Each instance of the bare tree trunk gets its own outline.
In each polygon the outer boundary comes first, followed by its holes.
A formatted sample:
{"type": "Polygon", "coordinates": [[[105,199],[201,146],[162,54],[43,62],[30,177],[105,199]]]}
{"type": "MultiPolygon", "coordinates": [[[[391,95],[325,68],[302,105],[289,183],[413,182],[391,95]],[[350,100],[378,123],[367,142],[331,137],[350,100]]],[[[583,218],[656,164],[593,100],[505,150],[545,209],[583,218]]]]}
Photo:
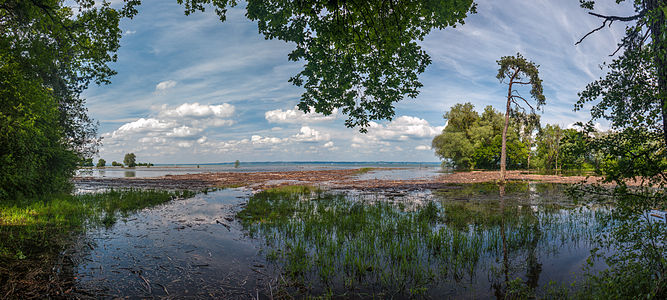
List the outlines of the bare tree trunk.
{"type": "Polygon", "coordinates": [[[506,146],[507,132],[509,124],[509,120],[510,108],[512,96],[512,87],[514,80],[520,70],[516,69],[514,73],[509,82],[506,110],[505,117],[505,121],[504,128],[502,134],[501,154],[500,167],[500,180],[503,184],[506,180],[506,146]]]}

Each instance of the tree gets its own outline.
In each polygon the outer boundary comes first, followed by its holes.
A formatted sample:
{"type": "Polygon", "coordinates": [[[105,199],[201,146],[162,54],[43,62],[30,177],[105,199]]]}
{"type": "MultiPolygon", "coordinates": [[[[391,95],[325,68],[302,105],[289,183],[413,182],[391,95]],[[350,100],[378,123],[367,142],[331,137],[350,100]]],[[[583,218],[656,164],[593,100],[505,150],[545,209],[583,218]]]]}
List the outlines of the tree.
{"type": "Polygon", "coordinates": [[[474,167],[471,157],[474,150],[470,140],[469,131],[480,116],[474,110],[474,106],[469,102],[464,104],[456,104],[442,117],[447,120],[447,124],[443,130],[442,134],[435,137],[432,142],[432,148],[436,150],[436,155],[444,159],[448,159],[454,168],[459,169],[468,169],[474,167]]]}
{"type": "MultiPolygon", "coordinates": [[[[623,52],[608,65],[608,73],[603,77],[591,83],[579,94],[580,98],[574,109],[581,109],[590,102],[597,102],[590,111],[592,119],[586,126],[591,127],[592,120],[603,118],[611,122],[613,132],[592,141],[591,149],[604,154],[596,171],[607,182],[616,184],[611,189],[600,186],[582,187],[579,191],[587,196],[602,195],[601,200],[615,199],[615,207],[612,212],[613,219],[607,222],[606,232],[600,235],[599,242],[604,246],[614,249],[614,254],[604,257],[609,268],[593,278],[591,288],[605,297],[625,298],[638,297],[663,299],[667,297],[667,260],[666,256],[667,224],[652,221],[646,212],[655,209],[667,210],[667,192],[665,188],[667,179],[667,0],[633,0],[635,13],[629,16],[602,15],[592,11],[588,13],[602,20],[602,24],[582,37],[578,44],[595,32],[614,22],[628,22],[625,35],[618,44],[612,56],[621,51],[623,52]],[[634,182],[638,187],[629,187],[627,182],[634,182]]],[[[593,10],[595,1],[581,1],[582,7],[593,10]]]]}
{"type": "Polygon", "coordinates": [[[98,161],[97,165],[95,165],[99,168],[105,167],[106,163],[107,162],[103,159],[101,157],[98,161]]]}
{"type": "Polygon", "coordinates": [[[123,167],[123,164],[119,163],[115,161],[112,161],[112,164],[110,165],[114,166],[118,166],[123,167]]]}
{"type": "MultiPolygon", "coordinates": [[[[602,19],[602,25],[583,36],[576,44],[580,44],[590,35],[615,22],[635,22],[627,27],[625,35],[612,55],[624,49],[621,56],[613,61],[609,66],[610,72],[603,78],[588,85],[585,91],[580,94],[580,100],[575,108],[581,109],[584,103],[602,99],[592,110],[593,119],[603,117],[612,120],[614,126],[620,128],[630,126],[651,126],[656,125],[661,127],[663,143],[667,144],[667,0],[634,0],[635,14],[630,16],[613,16],[600,14],[590,11],[590,15],[602,19]],[[607,115],[608,110],[613,112],[607,115]]],[[[580,0],[583,8],[593,10],[595,1],[588,1],[580,0]]]]}
{"type": "MultiPolygon", "coordinates": [[[[432,146],[438,156],[457,169],[469,169],[473,168],[486,169],[498,169],[500,161],[500,152],[503,124],[503,115],[492,107],[486,106],[481,116],[474,110],[474,106],[469,103],[457,104],[443,116],[448,122],[442,133],[434,138],[432,146]]],[[[512,121],[508,135],[508,159],[510,168],[516,168],[525,167],[527,152],[524,145],[519,139],[519,134],[517,124],[512,121]]]]}
{"type": "Polygon", "coordinates": [[[125,165],[130,168],[134,168],[136,165],[136,155],[133,153],[129,153],[125,154],[123,162],[124,164],[125,165]]]}
{"type": "Polygon", "coordinates": [[[236,160],[234,164],[235,169],[236,168],[239,168],[240,164],[240,161],[238,160],[236,160]]]}
{"type": "Polygon", "coordinates": [[[592,167],[595,159],[591,149],[589,134],[581,130],[571,129],[564,129],[560,143],[560,154],[561,168],[566,169],[587,169],[592,167]]]}
{"type": "Polygon", "coordinates": [[[107,83],[114,73],[107,64],[116,60],[115,53],[119,46],[121,31],[118,26],[121,17],[134,15],[134,0],[122,9],[112,9],[109,3],[98,3],[88,0],[61,1],[57,0],[6,0],[0,2],[0,159],[0,198],[10,198],[22,195],[30,196],[67,190],[72,185],[68,182],[81,158],[92,157],[96,150],[96,126],[87,115],[83,100],[80,96],[90,83],[107,83]]]}
{"type": "Polygon", "coordinates": [[[561,140],[563,136],[563,129],[558,125],[547,124],[538,134],[536,139],[537,149],[537,154],[541,162],[541,167],[548,170],[555,169],[559,169],[559,161],[558,163],[560,152],[561,140]]]}
{"type": "MultiPolygon", "coordinates": [[[[288,80],[294,84],[305,88],[298,107],[306,113],[312,109],[329,116],[336,107],[349,117],[344,124],[349,127],[359,126],[363,133],[371,120],[390,119],[394,116],[394,103],[406,97],[415,98],[421,86],[418,77],[432,61],[418,43],[433,29],[440,29],[461,24],[468,13],[475,13],[476,7],[472,0],[426,0],[397,0],[349,1],[312,0],[304,1],[271,0],[249,0],[246,7],[248,19],[258,22],[259,31],[267,39],[277,39],[293,43],[297,46],[287,57],[293,61],[305,61],[304,69],[288,80]]],[[[236,0],[177,0],[185,5],[186,14],[204,10],[206,4],[212,4],[221,20],[225,20],[228,7],[237,5],[236,0]]]]}
{"type": "Polygon", "coordinates": [[[532,62],[528,61],[519,53],[515,56],[506,56],[497,61],[500,67],[496,77],[502,82],[508,79],[508,90],[506,106],[505,121],[502,137],[500,168],[500,181],[504,182],[506,178],[507,142],[507,132],[512,111],[519,111],[524,112],[525,108],[522,107],[517,100],[520,100],[528,106],[532,114],[535,114],[535,108],[539,109],[545,103],[546,99],[543,93],[542,81],[539,77],[538,66],[532,62]],[[513,89],[515,84],[520,85],[531,85],[530,95],[535,100],[536,106],[531,105],[529,101],[520,95],[517,90],[513,89]]]}

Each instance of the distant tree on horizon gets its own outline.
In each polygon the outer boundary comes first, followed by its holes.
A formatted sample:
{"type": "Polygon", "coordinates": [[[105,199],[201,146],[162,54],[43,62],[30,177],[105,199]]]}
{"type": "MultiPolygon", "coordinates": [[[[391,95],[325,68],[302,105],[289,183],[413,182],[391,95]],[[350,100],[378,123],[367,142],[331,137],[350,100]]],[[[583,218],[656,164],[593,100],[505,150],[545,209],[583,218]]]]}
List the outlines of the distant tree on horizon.
{"type": "Polygon", "coordinates": [[[124,156],[124,160],[123,161],[126,167],[133,168],[136,166],[136,155],[133,153],[128,153],[124,156]]]}
{"type": "Polygon", "coordinates": [[[106,163],[107,162],[103,159],[101,157],[98,161],[97,165],[96,165],[98,168],[103,167],[105,167],[106,163]]]}

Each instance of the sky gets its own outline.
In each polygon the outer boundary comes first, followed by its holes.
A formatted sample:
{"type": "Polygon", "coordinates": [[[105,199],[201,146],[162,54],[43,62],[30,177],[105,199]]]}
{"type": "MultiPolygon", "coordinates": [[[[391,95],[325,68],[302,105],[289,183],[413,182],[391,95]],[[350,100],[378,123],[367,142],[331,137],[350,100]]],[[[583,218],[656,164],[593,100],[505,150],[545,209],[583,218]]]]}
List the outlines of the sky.
{"type": "MultiPolygon", "coordinates": [[[[589,110],[573,112],[579,93],[589,83],[607,73],[601,64],[608,62],[624,32],[624,24],[617,23],[590,36],[579,46],[574,45],[581,37],[602,23],[579,7],[579,0],[477,0],[478,12],[467,17],[464,25],[431,32],[420,44],[431,57],[432,63],[420,77],[423,86],[417,99],[408,98],[396,104],[396,116],[390,121],[373,122],[366,135],[344,125],[345,116],[338,112],[329,116],[302,113],[295,108],[304,89],[292,85],[288,79],[300,71],[304,62],[289,62],[286,56],[295,46],[278,40],[266,40],[258,32],[256,24],[246,19],[243,4],[229,10],[226,23],[221,22],[210,7],[206,12],[185,16],[183,7],[172,1],[144,0],[135,19],[121,21],[123,36],[117,62],[111,65],[118,73],[109,85],[91,86],[84,94],[91,117],[98,121],[102,145],[98,156],[108,161],[121,161],[125,153],[134,152],[140,162],[165,163],[214,163],[240,161],[439,161],[430,146],[431,141],[445,126],[444,113],[457,103],[471,102],[479,112],[489,104],[500,110],[505,106],[507,87],[496,79],[498,58],[519,53],[539,65],[547,103],[542,112],[542,122],[566,126],[591,119],[589,110]]],[[[600,0],[595,12],[623,15],[630,14],[633,9],[627,5],[617,5],[611,0],[600,0]]]]}

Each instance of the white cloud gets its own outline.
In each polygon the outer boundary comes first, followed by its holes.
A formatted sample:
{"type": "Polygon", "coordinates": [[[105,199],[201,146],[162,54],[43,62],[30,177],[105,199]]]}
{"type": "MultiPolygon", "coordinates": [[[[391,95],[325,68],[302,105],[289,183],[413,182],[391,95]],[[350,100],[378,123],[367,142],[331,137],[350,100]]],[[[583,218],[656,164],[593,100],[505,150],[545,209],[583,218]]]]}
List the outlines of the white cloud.
{"type": "Polygon", "coordinates": [[[162,92],[166,90],[170,89],[176,86],[177,84],[177,82],[172,80],[166,80],[168,81],[163,81],[157,84],[155,88],[155,91],[158,92],[162,92]]]}
{"type": "Polygon", "coordinates": [[[302,124],[320,122],[333,120],[337,118],[337,109],[333,110],[331,115],[326,116],[326,115],[319,113],[315,113],[312,107],[310,113],[305,113],[297,108],[299,107],[293,107],[295,108],[290,110],[286,110],[278,109],[265,112],[265,119],[271,123],[291,123],[302,124]]]}
{"type": "Polygon", "coordinates": [[[169,129],[172,125],[166,122],[162,121],[152,118],[145,119],[145,118],[138,119],[138,120],[124,124],[110,135],[114,138],[130,134],[148,132],[154,132],[163,131],[169,129]]]}
{"type": "Polygon", "coordinates": [[[371,122],[368,131],[367,137],[373,140],[390,141],[404,141],[412,139],[417,139],[432,138],[441,132],[444,128],[444,126],[431,126],[428,121],[417,117],[407,116],[402,116],[384,125],[382,125],[375,122],[371,122]]]}
{"type": "Polygon", "coordinates": [[[136,33],[136,31],[132,30],[127,30],[123,33],[126,35],[132,35],[136,33]]]}
{"type": "Polygon", "coordinates": [[[170,108],[165,105],[158,107],[154,117],[143,118],[124,124],[114,131],[102,134],[105,151],[112,152],[130,151],[134,149],[158,150],[162,151],[173,152],[175,147],[182,148],[190,148],[196,145],[205,145],[209,139],[206,135],[210,128],[231,125],[235,123],[232,119],[224,119],[234,116],[235,106],[225,103],[218,105],[204,105],[197,103],[185,103],[174,108],[170,108]]]}
{"type": "Polygon", "coordinates": [[[333,141],[330,141],[326,143],[322,146],[325,148],[330,148],[334,146],[334,145],[333,141]]]}
{"type": "Polygon", "coordinates": [[[415,146],[415,150],[420,150],[422,151],[431,150],[431,147],[426,145],[420,145],[416,147],[415,146]]]}
{"type": "Polygon", "coordinates": [[[299,133],[293,136],[294,140],[297,141],[311,142],[322,141],[327,141],[331,138],[329,134],[323,134],[320,132],[314,129],[307,126],[302,126],[299,133]]]}
{"type": "Polygon", "coordinates": [[[160,116],[167,118],[206,118],[210,117],[225,118],[231,117],[235,111],[235,106],[225,103],[218,105],[203,105],[196,102],[194,103],[186,103],[174,108],[169,108],[165,105],[161,106],[160,116]]]}

